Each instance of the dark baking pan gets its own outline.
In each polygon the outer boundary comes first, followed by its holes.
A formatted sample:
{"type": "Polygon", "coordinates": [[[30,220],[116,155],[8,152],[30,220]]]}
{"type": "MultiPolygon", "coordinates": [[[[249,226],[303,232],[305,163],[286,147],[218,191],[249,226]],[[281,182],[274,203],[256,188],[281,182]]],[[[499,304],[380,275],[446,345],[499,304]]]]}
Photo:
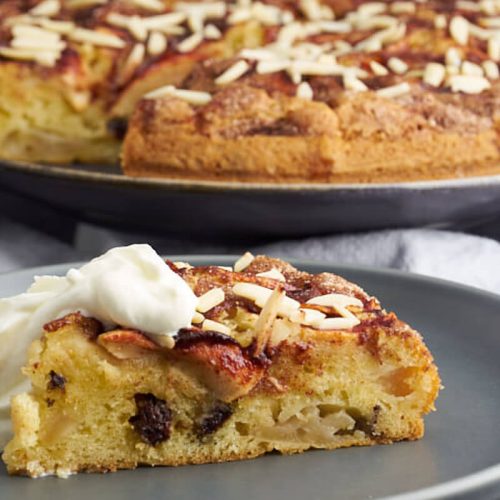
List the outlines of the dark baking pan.
{"type": "Polygon", "coordinates": [[[126,177],[115,167],[91,166],[52,166],[21,162],[0,161],[0,186],[3,190],[25,198],[76,219],[130,230],[204,236],[215,238],[269,238],[298,237],[340,232],[416,226],[457,227],[500,214],[500,175],[449,180],[403,183],[330,185],[326,184],[277,184],[193,181],[126,177]]]}

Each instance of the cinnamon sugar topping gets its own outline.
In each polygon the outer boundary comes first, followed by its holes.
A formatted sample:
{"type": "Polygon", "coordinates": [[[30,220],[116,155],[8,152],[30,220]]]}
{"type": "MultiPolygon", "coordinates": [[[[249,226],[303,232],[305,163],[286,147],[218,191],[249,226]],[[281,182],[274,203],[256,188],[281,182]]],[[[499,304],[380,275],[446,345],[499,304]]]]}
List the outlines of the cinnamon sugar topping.
{"type": "MultiPolygon", "coordinates": [[[[500,54],[500,6],[498,0],[456,1],[451,9],[430,8],[425,2],[398,0],[391,2],[355,2],[351,10],[335,12],[335,7],[319,0],[300,0],[295,7],[287,3],[247,0],[166,3],[161,0],[66,0],[42,0],[23,13],[3,19],[2,26],[11,29],[12,36],[0,49],[0,57],[30,61],[47,66],[54,66],[67,48],[82,44],[122,51],[131,55],[120,78],[121,84],[133,75],[135,68],[168,51],[183,54],[195,52],[206,44],[221,40],[231,26],[257,22],[267,43],[260,47],[241,50],[235,63],[213,78],[216,86],[228,85],[255,75],[283,73],[295,87],[295,96],[305,99],[316,99],[310,79],[321,76],[334,78],[348,91],[376,90],[381,97],[394,98],[409,92],[413,83],[422,82],[432,87],[440,87],[452,92],[475,93],[488,89],[497,77],[500,54]],[[448,50],[442,62],[442,55],[426,44],[415,59],[410,57],[414,38],[418,42],[421,30],[424,36],[438,36],[448,50]],[[67,20],[66,10],[89,9],[98,13],[104,7],[103,14],[97,14],[93,26],[67,20]],[[42,35],[32,36],[26,31],[30,27],[58,35],[57,39],[42,35]],[[388,76],[389,71],[402,78],[379,80],[374,89],[368,78],[388,76]],[[387,57],[386,49],[390,49],[393,56],[387,57]]],[[[186,94],[190,90],[169,88],[151,92],[146,97],[165,95],[179,97],[195,105],[203,105],[211,100],[211,96],[186,94]]]]}

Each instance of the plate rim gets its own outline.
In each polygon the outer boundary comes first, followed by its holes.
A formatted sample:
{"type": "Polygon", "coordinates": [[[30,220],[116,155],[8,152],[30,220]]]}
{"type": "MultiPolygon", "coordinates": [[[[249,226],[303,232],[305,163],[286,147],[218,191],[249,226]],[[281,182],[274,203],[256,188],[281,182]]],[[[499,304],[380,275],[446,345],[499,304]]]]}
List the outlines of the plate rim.
{"type": "MultiPolygon", "coordinates": [[[[500,174],[494,175],[473,176],[451,179],[447,179],[378,183],[345,183],[340,184],[318,183],[277,183],[226,181],[202,180],[126,176],[121,174],[98,171],[75,169],[68,165],[45,164],[16,160],[0,159],[0,170],[12,171],[17,173],[32,174],[42,177],[101,184],[105,183],[128,187],[137,187],[153,189],[165,189],[186,191],[231,192],[262,192],[266,193],[285,192],[309,192],[372,191],[377,191],[393,189],[430,191],[440,189],[457,189],[481,187],[487,185],[500,185],[500,174]]],[[[105,170],[106,166],[88,164],[105,170]]]]}
{"type": "MultiPolygon", "coordinates": [[[[402,493],[378,498],[378,500],[434,500],[452,498],[458,494],[480,493],[495,485],[500,486],[500,457],[499,462],[494,465],[452,480],[443,482],[436,485],[402,493]]],[[[334,268],[339,274],[359,271],[379,277],[387,275],[404,280],[417,281],[425,285],[451,288],[461,293],[472,294],[481,299],[497,301],[500,306],[500,295],[486,290],[440,278],[389,268],[376,268],[369,266],[364,266],[336,264],[330,262],[326,263],[308,259],[299,259],[289,258],[288,261],[293,265],[298,267],[317,266],[325,267],[326,272],[331,272],[334,268]]],[[[233,262],[240,256],[231,254],[176,254],[172,255],[162,255],[162,258],[173,260],[182,260],[195,263],[202,261],[213,261],[215,265],[223,264],[229,261],[233,262]]],[[[89,261],[74,261],[70,262],[31,267],[0,273],[0,281],[21,273],[35,275],[56,268],[67,269],[85,264],[89,261]]]]}

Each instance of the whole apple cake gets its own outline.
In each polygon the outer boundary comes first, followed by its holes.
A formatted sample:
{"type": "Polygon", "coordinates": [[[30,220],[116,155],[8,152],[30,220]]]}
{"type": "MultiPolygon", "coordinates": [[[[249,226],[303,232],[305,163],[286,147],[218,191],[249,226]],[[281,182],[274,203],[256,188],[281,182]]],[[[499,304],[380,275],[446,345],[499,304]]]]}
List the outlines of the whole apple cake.
{"type": "Polygon", "coordinates": [[[120,154],[123,170],[126,175],[192,179],[278,182],[375,182],[446,178],[498,173],[500,168],[499,128],[500,118],[500,0],[403,0],[371,2],[360,0],[235,0],[227,1],[115,0],[6,0],[0,3],[0,157],[11,159],[56,162],[115,162],[120,154]]]}

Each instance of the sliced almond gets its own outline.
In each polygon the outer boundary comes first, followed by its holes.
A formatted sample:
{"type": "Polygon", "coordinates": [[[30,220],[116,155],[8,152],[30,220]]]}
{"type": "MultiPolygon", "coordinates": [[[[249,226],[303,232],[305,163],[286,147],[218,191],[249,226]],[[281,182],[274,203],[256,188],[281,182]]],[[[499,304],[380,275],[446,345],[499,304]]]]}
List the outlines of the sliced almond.
{"type": "Polygon", "coordinates": [[[181,261],[177,261],[173,263],[176,268],[180,270],[181,269],[191,269],[193,266],[186,262],[181,261]]]}
{"type": "Polygon", "coordinates": [[[312,309],[305,309],[301,308],[293,313],[289,318],[291,322],[307,325],[313,325],[319,321],[321,321],[326,318],[326,314],[316,310],[312,309]]]}
{"type": "Polygon", "coordinates": [[[263,61],[276,60],[277,56],[276,52],[267,48],[255,48],[253,49],[244,49],[240,52],[240,56],[246,59],[259,61],[263,61]]]}
{"type": "Polygon", "coordinates": [[[291,61],[284,59],[282,60],[263,60],[259,61],[256,67],[256,72],[259,74],[268,74],[282,71],[287,69],[291,66],[291,61]]]}
{"type": "Polygon", "coordinates": [[[312,100],[314,96],[314,93],[312,88],[308,82],[301,82],[298,86],[297,88],[296,95],[297,98],[308,100],[312,100]]]}
{"type": "Polygon", "coordinates": [[[205,39],[206,38],[212,40],[221,39],[222,35],[221,31],[213,24],[209,24],[205,26],[203,31],[205,39]]]}
{"type": "Polygon", "coordinates": [[[457,0],[456,5],[457,9],[464,10],[474,12],[479,12],[481,8],[478,2],[467,0],[457,0]]]}
{"type": "Polygon", "coordinates": [[[173,336],[169,335],[150,335],[155,341],[158,345],[164,348],[169,349],[173,349],[175,346],[175,340],[173,336]]]}
{"type": "Polygon", "coordinates": [[[489,15],[494,15],[500,12],[500,6],[498,0],[480,0],[479,3],[480,9],[484,14],[489,15]]]}
{"type": "Polygon", "coordinates": [[[284,297],[284,292],[280,287],[276,287],[264,305],[254,327],[255,345],[253,355],[258,356],[264,352],[272,333],[273,325],[278,313],[282,300],[284,297]]]}
{"type": "Polygon", "coordinates": [[[43,66],[52,67],[55,65],[60,56],[60,51],[47,51],[28,49],[23,49],[8,47],[0,47],[0,56],[2,56],[10,59],[26,61],[33,61],[43,66]]]}
{"type": "Polygon", "coordinates": [[[226,335],[230,335],[231,333],[231,329],[225,325],[221,323],[209,319],[205,319],[202,324],[202,330],[207,331],[214,331],[225,334],[226,335]]]}
{"type": "Polygon", "coordinates": [[[277,40],[276,42],[278,46],[282,48],[291,47],[297,39],[302,38],[306,36],[304,25],[297,22],[294,22],[289,24],[284,27],[279,31],[277,40]]]}
{"type": "Polygon", "coordinates": [[[160,0],[129,0],[129,2],[138,7],[148,10],[159,12],[165,10],[165,4],[160,0]]]}
{"type": "Polygon", "coordinates": [[[250,8],[246,7],[239,7],[241,8],[235,7],[237,8],[233,8],[229,16],[228,17],[227,21],[229,25],[233,25],[246,22],[252,20],[252,13],[250,8]]]}
{"type": "MultiPolygon", "coordinates": [[[[233,287],[233,292],[237,295],[241,296],[253,301],[259,307],[263,308],[273,291],[269,289],[252,283],[236,283],[233,287]]],[[[299,309],[301,303],[284,295],[281,301],[279,309],[279,314],[286,317],[293,313],[294,311],[299,309]]]]}
{"type": "Polygon", "coordinates": [[[344,21],[322,21],[314,24],[317,26],[319,31],[323,33],[348,33],[352,31],[352,27],[348,22],[344,21]]]}
{"type": "Polygon", "coordinates": [[[377,52],[381,50],[383,46],[383,44],[379,37],[373,35],[360,42],[355,45],[356,50],[360,51],[371,52],[377,52]]]}
{"type": "Polygon", "coordinates": [[[488,40],[491,36],[491,31],[471,23],[469,23],[469,35],[477,38],[481,40],[488,40]]]}
{"type": "Polygon", "coordinates": [[[36,6],[29,10],[29,14],[36,16],[45,16],[50,17],[56,15],[60,12],[61,8],[61,4],[59,0],[44,0],[36,5],[36,6]]]}
{"type": "Polygon", "coordinates": [[[193,51],[197,47],[198,47],[203,40],[203,34],[198,32],[194,33],[183,40],[178,44],[177,49],[180,53],[185,53],[193,51]]]}
{"type": "Polygon", "coordinates": [[[402,83],[376,90],[376,92],[379,96],[387,98],[396,98],[409,93],[411,89],[410,85],[406,82],[402,82],[402,83]]]}
{"type": "Polygon", "coordinates": [[[50,31],[62,34],[68,34],[74,29],[75,25],[73,22],[69,21],[54,20],[41,17],[41,18],[37,19],[37,24],[49,31],[50,31]]]}
{"type": "Polygon", "coordinates": [[[251,283],[236,283],[233,287],[233,292],[238,295],[253,301],[260,307],[264,306],[272,292],[272,290],[262,286],[251,283]]]}
{"type": "Polygon", "coordinates": [[[311,21],[320,20],[322,17],[321,4],[316,0],[299,0],[299,5],[301,10],[307,18],[311,21]]]}
{"type": "Polygon", "coordinates": [[[356,92],[363,92],[368,90],[368,88],[364,82],[352,75],[346,74],[343,78],[343,85],[345,89],[350,90],[356,92]]]}
{"type": "Polygon", "coordinates": [[[205,318],[202,313],[196,312],[195,313],[193,316],[192,321],[193,324],[201,324],[205,319],[205,318]]]}
{"type": "Polygon", "coordinates": [[[198,298],[198,302],[196,308],[197,312],[204,313],[224,302],[225,298],[225,294],[223,288],[213,288],[198,298]]]}
{"type": "Polygon", "coordinates": [[[399,75],[401,75],[407,72],[408,70],[408,65],[402,60],[396,57],[392,57],[387,61],[387,66],[395,73],[399,75]]]}
{"type": "Polygon", "coordinates": [[[195,14],[199,16],[203,19],[212,18],[221,18],[226,15],[227,7],[226,3],[222,1],[200,2],[189,2],[179,1],[173,5],[176,11],[185,13],[188,16],[195,14]]]}
{"type": "Polygon", "coordinates": [[[167,49],[168,43],[166,36],[162,33],[155,31],[150,34],[147,44],[147,50],[148,54],[153,56],[161,54],[167,49]]]}
{"type": "Polygon", "coordinates": [[[481,76],[465,75],[456,75],[449,78],[449,84],[453,92],[462,92],[468,94],[478,94],[490,88],[491,85],[487,79],[481,76]]]}
{"type": "Polygon", "coordinates": [[[181,89],[175,89],[173,96],[185,101],[195,106],[204,105],[211,101],[212,97],[209,93],[200,91],[193,91],[181,89]]]}
{"type": "Polygon", "coordinates": [[[498,64],[495,62],[491,60],[487,60],[482,63],[482,66],[486,77],[491,80],[495,80],[499,78],[500,74],[498,64]]]}
{"type": "Polygon", "coordinates": [[[244,60],[240,60],[234,64],[225,71],[219,76],[215,80],[215,85],[226,85],[233,82],[237,80],[242,76],[250,69],[250,65],[244,60]]]}
{"type": "Polygon", "coordinates": [[[465,75],[479,76],[483,76],[484,75],[484,71],[482,67],[476,64],[469,61],[464,61],[462,64],[461,69],[461,73],[465,75]]]}
{"type": "Polygon", "coordinates": [[[283,282],[287,281],[286,280],[282,273],[277,269],[273,267],[271,270],[263,272],[256,274],[256,276],[265,278],[269,278],[277,280],[283,282]]]}
{"type": "Polygon", "coordinates": [[[453,47],[451,47],[446,51],[445,56],[445,61],[447,66],[457,66],[457,67],[461,66],[462,60],[459,50],[453,47]]]}
{"type": "Polygon", "coordinates": [[[39,40],[45,42],[50,42],[55,43],[60,42],[61,38],[60,33],[55,33],[40,27],[25,25],[15,25],[12,29],[12,33],[15,38],[24,39],[32,39],[39,40]]]}
{"type": "Polygon", "coordinates": [[[490,38],[488,41],[488,55],[492,60],[496,62],[500,61],[500,39],[496,38],[490,38]]]}
{"type": "Polygon", "coordinates": [[[442,64],[431,62],[426,65],[424,73],[423,79],[425,83],[434,87],[439,87],[445,79],[446,73],[446,68],[442,64]]]}
{"type": "Polygon", "coordinates": [[[416,6],[415,2],[411,1],[395,1],[397,2],[393,2],[390,6],[390,12],[394,14],[412,14],[416,12],[416,6]]]}
{"type": "Polygon", "coordinates": [[[370,17],[378,15],[384,13],[387,9],[388,5],[384,2],[366,2],[362,4],[357,10],[357,14],[362,17],[370,17]]]}
{"type": "Polygon", "coordinates": [[[91,7],[98,5],[102,5],[106,4],[109,0],[65,0],[65,7],[69,8],[70,9],[81,9],[91,7]]]}
{"type": "Polygon", "coordinates": [[[120,76],[120,81],[122,84],[128,81],[133,76],[135,72],[138,68],[144,61],[145,55],[146,50],[144,44],[140,43],[136,43],[132,48],[123,66],[120,76]]]}
{"type": "Polygon", "coordinates": [[[118,13],[112,12],[106,17],[106,21],[111,25],[126,29],[134,36],[137,40],[142,41],[146,40],[148,34],[148,30],[145,26],[142,18],[136,15],[129,16],[120,14],[118,13]]]}
{"type": "Polygon", "coordinates": [[[32,49],[32,50],[61,52],[66,48],[66,42],[62,41],[55,42],[49,41],[43,39],[39,40],[32,38],[14,38],[11,42],[11,47],[15,48],[26,49],[32,49]]]}
{"type": "Polygon", "coordinates": [[[176,26],[184,22],[187,18],[186,14],[182,12],[172,12],[170,13],[164,14],[142,18],[142,22],[144,26],[147,30],[161,29],[170,26],[176,26]]]}
{"type": "Polygon", "coordinates": [[[398,21],[396,17],[386,15],[382,16],[376,16],[364,18],[358,18],[354,23],[354,27],[357,29],[366,30],[383,29],[391,27],[397,25],[398,21]]]}
{"type": "Polygon", "coordinates": [[[252,263],[254,259],[254,255],[249,252],[246,252],[235,262],[234,267],[234,271],[237,272],[241,272],[245,269],[252,263]]]}
{"type": "Polygon", "coordinates": [[[149,92],[142,97],[146,99],[155,99],[168,96],[178,98],[196,106],[204,105],[211,101],[212,97],[210,93],[199,91],[195,91],[180,89],[176,89],[173,85],[168,85],[149,92]]]}
{"type": "Polygon", "coordinates": [[[385,66],[376,61],[370,61],[370,67],[374,74],[378,76],[385,76],[389,74],[389,72],[385,66]]]}
{"type": "Polygon", "coordinates": [[[333,293],[317,296],[310,299],[305,303],[309,304],[327,306],[335,308],[339,306],[343,307],[352,306],[363,308],[363,302],[355,297],[343,294],[333,293]]]}
{"type": "Polygon", "coordinates": [[[92,30],[81,28],[76,28],[68,35],[71,40],[78,42],[87,43],[93,45],[111,48],[115,48],[119,49],[126,47],[126,42],[122,39],[114,34],[101,32],[101,31],[92,30]]]}
{"type": "Polygon", "coordinates": [[[203,15],[197,12],[192,12],[188,14],[187,24],[192,33],[199,33],[203,32],[204,24],[204,19],[203,15]]]}
{"type": "Polygon", "coordinates": [[[338,56],[347,54],[352,52],[353,48],[351,44],[344,40],[338,40],[333,43],[334,49],[333,53],[338,56]]]}
{"type": "Polygon", "coordinates": [[[407,25],[403,22],[398,23],[391,26],[386,29],[375,34],[380,39],[383,44],[394,43],[400,40],[405,36],[407,29],[407,25]]]}
{"type": "Polygon", "coordinates": [[[359,324],[361,322],[356,318],[349,318],[340,317],[336,318],[327,318],[317,322],[312,325],[316,328],[320,330],[345,330],[350,329],[359,324]]]}
{"type": "Polygon", "coordinates": [[[469,21],[461,16],[454,16],[451,21],[449,27],[450,33],[453,38],[458,44],[463,45],[467,45],[468,40],[469,36],[469,21]]]}
{"type": "Polygon", "coordinates": [[[257,21],[265,25],[271,26],[278,25],[285,23],[290,22],[290,16],[286,16],[287,12],[273,5],[267,4],[262,3],[257,1],[251,4],[251,17],[257,21]]]}
{"type": "Polygon", "coordinates": [[[479,23],[483,26],[487,28],[496,29],[500,29],[500,16],[496,17],[492,17],[480,18],[479,23]]]}
{"type": "Polygon", "coordinates": [[[434,27],[437,29],[445,29],[447,26],[447,19],[445,15],[443,14],[439,14],[434,17],[434,27]]]}
{"type": "Polygon", "coordinates": [[[316,61],[298,60],[293,60],[291,66],[291,70],[301,75],[316,76],[326,75],[339,74],[340,70],[339,65],[325,65],[321,63],[316,61]]]}

